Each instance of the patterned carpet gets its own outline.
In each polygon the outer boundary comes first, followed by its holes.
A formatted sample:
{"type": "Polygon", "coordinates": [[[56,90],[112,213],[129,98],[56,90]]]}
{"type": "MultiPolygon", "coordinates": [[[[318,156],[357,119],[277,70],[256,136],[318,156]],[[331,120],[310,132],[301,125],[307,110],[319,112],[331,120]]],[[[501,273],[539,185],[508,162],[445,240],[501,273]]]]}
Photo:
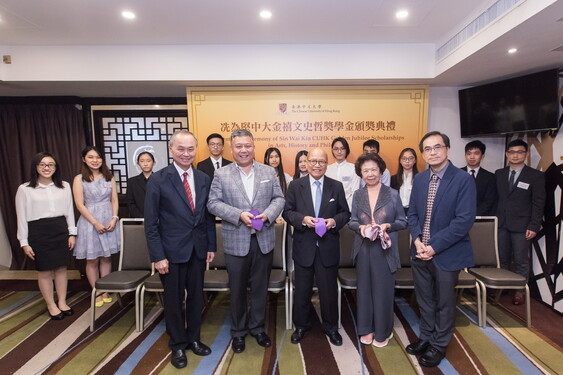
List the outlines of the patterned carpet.
{"type": "Polygon", "coordinates": [[[2,291],[0,295],[0,374],[7,374],[189,374],[395,374],[563,374],[563,341],[561,316],[533,300],[532,318],[533,326],[530,330],[524,326],[522,310],[511,308],[508,297],[501,299],[501,305],[488,304],[488,326],[482,330],[476,324],[474,297],[467,295],[462,298],[457,312],[456,331],[448,350],[446,358],[437,369],[419,367],[415,357],[408,355],[403,348],[418,335],[418,313],[410,292],[400,292],[396,299],[394,337],[388,346],[381,349],[359,345],[355,332],[355,301],[353,292],[345,292],[342,301],[342,334],[345,344],[340,347],[332,346],[321,332],[317,300],[313,305],[314,326],[299,346],[290,343],[291,331],[285,331],[284,302],[283,295],[270,294],[267,333],[275,340],[272,347],[265,349],[258,346],[252,337],[247,337],[245,353],[234,355],[230,347],[229,293],[210,293],[208,297],[202,330],[202,341],[210,345],[213,351],[209,357],[198,357],[187,351],[188,367],[180,372],[170,365],[170,357],[162,314],[154,294],[148,294],[146,313],[146,329],[141,333],[135,332],[135,313],[132,293],[123,296],[123,308],[116,301],[99,309],[95,332],[89,332],[89,292],[75,292],[70,295],[70,303],[76,314],[61,321],[51,321],[38,291],[2,291]]]}

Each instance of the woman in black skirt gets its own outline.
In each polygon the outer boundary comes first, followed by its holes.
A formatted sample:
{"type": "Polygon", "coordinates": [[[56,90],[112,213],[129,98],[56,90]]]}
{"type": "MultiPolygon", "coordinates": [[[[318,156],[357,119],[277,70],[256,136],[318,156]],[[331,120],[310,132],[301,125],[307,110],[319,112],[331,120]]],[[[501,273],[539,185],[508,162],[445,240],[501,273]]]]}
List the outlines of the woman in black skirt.
{"type": "Polygon", "coordinates": [[[67,282],[67,268],[68,252],[74,248],[76,231],[71,188],[67,182],[62,181],[55,157],[51,153],[43,152],[35,155],[31,164],[30,181],[19,186],[16,196],[16,206],[18,230],[17,237],[24,252],[30,259],[34,260],[38,274],[38,286],[46,302],[49,314],[53,320],[60,320],[73,314],[73,310],[66,304],[67,282]],[[53,294],[54,289],[57,293],[58,300],[56,303],[53,294]]]}

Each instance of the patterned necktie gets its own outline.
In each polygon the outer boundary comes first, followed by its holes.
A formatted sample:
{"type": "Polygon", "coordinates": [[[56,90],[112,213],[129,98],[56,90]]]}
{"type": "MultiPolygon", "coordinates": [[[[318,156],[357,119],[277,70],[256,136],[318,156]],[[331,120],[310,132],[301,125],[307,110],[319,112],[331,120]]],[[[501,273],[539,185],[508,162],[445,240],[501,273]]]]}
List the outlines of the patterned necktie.
{"type": "Polygon", "coordinates": [[[185,172],[183,174],[183,182],[184,188],[186,192],[188,199],[189,205],[192,212],[193,213],[195,214],[195,207],[193,199],[192,192],[187,179],[188,174],[189,173],[185,172]]]}
{"type": "Polygon", "coordinates": [[[471,169],[470,172],[473,178],[475,179],[476,178],[475,171],[474,169],[471,169]]]}
{"type": "Polygon", "coordinates": [[[431,178],[431,183],[430,181],[427,200],[426,215],[423,228],[422,237],[422,241],[424,245],[428,245],[430,238],[430,226],[433,203],[436,195],[438,184],[438,176],[434,173],[431,178]]]}
{"type": "Polygon", "coordinates": [[[510,175],[509,184],[509,188],[511,191],[514,187],[515,181],[515,177],[516,171],[514,170],[512,170],[510,175]]]}
{"type": "Polygon", "coordinates": [[[315,217],[318,218],[319,214],[322,197],[321,185],[320,181],[316,181],[313,183],[317,185],[316,193],[315,206],[314,208],[315,212],[315,217]]]}

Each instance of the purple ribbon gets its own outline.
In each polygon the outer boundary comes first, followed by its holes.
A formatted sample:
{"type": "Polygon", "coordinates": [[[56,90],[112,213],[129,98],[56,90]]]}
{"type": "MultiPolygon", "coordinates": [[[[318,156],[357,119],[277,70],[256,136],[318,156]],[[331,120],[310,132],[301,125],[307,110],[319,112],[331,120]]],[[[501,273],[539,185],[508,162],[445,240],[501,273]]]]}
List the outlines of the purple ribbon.
{"type": "Polygon", "coordinates": [[[326,232],[327,232],[326,223],[324,219],[322,218],[317,218],[317,222],[315,224],[315,230],[316,234],[320,237],[323,237],[326,232]]]}
{"type": "MultiPolygon", "coordinates": [[[[261,218],[256,219],[256,218],[252,219],[251,220],[252,224],[252,228],[253,228],[257,231],[261,231],[262,227],[263,229],[263,224],[264,224],[261,218]]],[[[250,215],[251,214],[256,217],[257,216],[261,213],[258,210],[254,209],[250,211],[250,215]]]]}

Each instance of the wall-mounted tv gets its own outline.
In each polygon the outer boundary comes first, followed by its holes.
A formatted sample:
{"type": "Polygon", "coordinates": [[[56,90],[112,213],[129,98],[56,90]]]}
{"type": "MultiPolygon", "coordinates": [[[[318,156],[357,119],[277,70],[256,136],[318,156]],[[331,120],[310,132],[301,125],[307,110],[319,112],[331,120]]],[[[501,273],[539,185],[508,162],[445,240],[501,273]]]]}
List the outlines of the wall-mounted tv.
{"type": "Polygon", "coordinates": [[[535,131],[556,129],[558,125],[559,108],[558,97],[559,78],[557,69],[537,73],[470,88],[459,90],[459,94],[461,129],[461,136],[465,137],[535,131]]]}

